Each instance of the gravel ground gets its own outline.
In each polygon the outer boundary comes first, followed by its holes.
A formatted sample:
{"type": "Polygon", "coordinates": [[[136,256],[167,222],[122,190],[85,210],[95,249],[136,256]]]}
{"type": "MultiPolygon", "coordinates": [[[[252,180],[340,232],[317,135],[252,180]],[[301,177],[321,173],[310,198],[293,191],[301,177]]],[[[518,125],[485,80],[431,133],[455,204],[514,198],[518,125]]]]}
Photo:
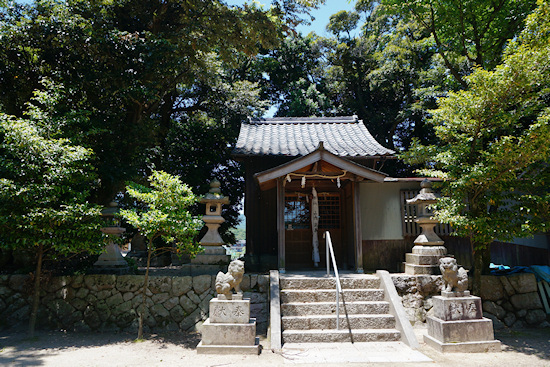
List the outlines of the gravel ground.
{"type": "MultiPolygon", "coordinates": [[[[270,350],[268,340],[261,340],[261,344],[266,347],[259,356],[221,355],[197,355],[195,348],[200,340],[200,334],[169,333],[161,335],[147,335],[146,341],[134,342],[135,334],[119,333],[83,333],[53,332],[39,332],[34,339],[29,340],[23,331],[0,331],[0,366],[35,366],[58,367],[103,366],[187,366],[253,366],[257,367],[268,366],[280,366],[290,363],[283,356],[270,350]]],[[[427,363],[406,363],[407,366],[503,366],[550,366],[550,329],[525,329],[520,331],[498,332],[494,336],[502,342],[503,349],[502,353],[441,354],[421,342],[421,352],[434,361],[427,363]]],[[[346,365],[358,366],[373,365],[364,363],[346,363],[346,365]]],[[[390,366],[399,365],[394,363],[377,363],[376,365],[390,366]]],[[[421,337],[425,329],[417,329],[416,334],[421,337]]],[[[310,365],[301,364],[305,367],[310,365]]]]}

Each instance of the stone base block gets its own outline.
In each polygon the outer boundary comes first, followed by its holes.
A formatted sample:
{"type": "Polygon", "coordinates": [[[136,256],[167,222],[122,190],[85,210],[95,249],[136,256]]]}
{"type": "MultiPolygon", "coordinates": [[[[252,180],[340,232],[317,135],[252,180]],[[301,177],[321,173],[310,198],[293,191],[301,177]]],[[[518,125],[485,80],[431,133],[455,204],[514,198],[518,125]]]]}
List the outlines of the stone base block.
{"type": "Polygon", "coordinates": [[[469,297],[470,295],[470,291],[468,290],[464,290],[466,291],[441,291],[441,296],[444,297],[448,298],[451,297],[469,297]]]}
{"type": "Polygon", "coordinates": [[[91,275],[92,274],[106,274],[125,275],[130,274],[130,269],[127,263],[126,262],[126,266],[94,266],[94,268],[90,270],[91,275]]]}
{"type": "Polygon", "coordinates": [[[454,343],[480,341],[490,341],[494,340],[493,325],[490,319],[485,318],[474,320],[445,321],[431,316],[427,316],[427,323],[428,335],[443,343],[454,343]]]}
{"type": "Polygon", "coordinates": [[[249,354],[256,355],[260,354],[261,349],[259,343],[259,338],[256,338],[255,345],[251,346],[229,345],[204,345],[202,341],[198,344],[196,349],[198,354],[249,354]]]}
{"type": "Polygon", "coordinates": [[[447,343],[441,342],[432,337],[428,335],[424,335],[424,342],[429,345],[433,348],[442,353],[473,353],[496,352],[501,352],[501,342],[497,340],[483,341],[464,342],[452,343],[447,343]]]}
{"type": "Polygon", "coordinates": [[[413,255],[414,254],[421,255],[438,256],[443,257],[447,255],[447,249],[443,246],[439,246],[419,245],[415,245],[412,250],[413,255]]]}
{"type": "Polygon", "coordinates": [[[202,254],[211,255],[225,255],[226,253],[226,249],[222,246],[219,245],[215,246],[211,246],[203,245],[204,250],[200,253],[202,254]]]}
{"type": "Polygon", "coordinates": [[[231,345],[242,346],[254,346],[256,337],[256,320],[251,318],[247,324],[228,324],[212,323],[208,318],[201,327],[202,341],[202,345],[210,345],[227,346],[231,345]]]}
{"type": "Polygon", "coordinates": [[[208,265],[225,265],[229,264],[231,260],[231,256],[223,254],[199,254],[191,260],[191,264],[208,265]]]}
{"type": "Polygon", "coordinates": [[[439,268],[439,266],[435,265],[415,265],[406,263],[405,266],[405,273],[411,275],[436,275],[440,273],[439,268]]]}
{"type": "Polygon", "coordinates": [[[211,300],[210,299],[209,310],[209,319],[212,324],[220,323],[227,324],[247,324],[250,319],[250,299],[238,300],[221,300],[216,298],[211,300]]]}
{"type": "Polygon", "coordinates": [[[406,253],[406,262],[407,264],[416,265],[439,265],[439,259],[443,257],[440,255],[422,255],[410,253],[406,253]]]}
{"type": "Polygon", "coordinates": [[[434,314],[433,316],[438,319],[445,321],[467,320],[482,319],[482,307],[481,298],[476,296],[458,297],[454,297],[434,296],[432,298],[434,314]]]}
{"type": "Polygon", "coordinates": [[[226,272],[227,270],[227,265],[212,265],[190,264],[183,264],[181,267],[181,274],[186,275],[194,276],[199,275],[203,275],[207,274],[212,275],[216,275],[219,271],[226,272]]]}

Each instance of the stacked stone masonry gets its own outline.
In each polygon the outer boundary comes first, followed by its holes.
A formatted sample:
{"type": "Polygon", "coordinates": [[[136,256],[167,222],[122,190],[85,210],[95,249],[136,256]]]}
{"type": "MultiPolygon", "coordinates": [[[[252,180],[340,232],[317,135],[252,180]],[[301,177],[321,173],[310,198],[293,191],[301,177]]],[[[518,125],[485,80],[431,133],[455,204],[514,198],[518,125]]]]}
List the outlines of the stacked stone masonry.
{"type": "MultiPolygon", "coordinates": [[[[38,328],[74,330],[137,330],[136,308],[142,302],[140,293],[144,277],[140,275],[80,275],[76,276],[53,277],[43,283],[38,321],[38,328]]],[[[214,296],[215,275],[176,277],[152,276],[148,289],[148,316],[145,322],[146,330],[152,331],[169,330],[191,330],[208,318],[209,302],[214,296]]],[[[482,283],[483,316],[491,319],[495,328],[550,327],[538,293],[536,280],[533,274],[517,274],[508,276],[483,276],[482,283]]],[[[411,323],[425,323],[427,315],[433,314],[433,296],[439,295],[443,284],[441,276],[393,274],[392,279],[400,296],[411,323]]],[[[27,325],[31,302],[29,291],[32,287],[31,280],[28,275],[0,275],[0,329],[20,325],[27,325]]],[[[246,274],[241,285],[245,298],[251,298],[251,309],[250,316],[256,318],[258,334],[267,331],[269,275],[246,274]]]]}
{"type": "MultiPolygon", "coordinates": [[[[142,303],[141,292],[144,279],[143,275],[78,275],[74,276],[53,277],[44,282],[41,292],[41,301],[38,318],[38,328],[84,331],[123,330],[137,330],[137,307],[142,303]]],[[[161,276],[150,276],[147,294],[147,304],[148,310],[144,325],[147,331],[184,331],[193,330],[208,317],[210,300],[215,296],[215,275],[173,277],[161,276]]],[[[24,325],[28,322],[31,302],[29,291],[32,287],[30,277],[26,275],[1,275],[0,280],[0,329],[20,325],[24,325]]],[[[267,331],[269,275],[245,274],[241,285],[245,298],[251,298],[250,316],[257,319],[259,334],[267,331]]]]}
{"type": "MultiPolygon", "coordinates": [[[[481,293],[483,316],[492,320],[494,329],[533,327],[550,327],[537,288],[535,274],[522,273],[506,276],[482,276],[482,289],[481,293]]],[[[433,296],[439,295],[443,286],[442,276],[428,275],[421,275],[393,274],[392,278],[410,321],[413,325],[426,323],[427,315],[434,315],[433,304],[433,296]]]]}

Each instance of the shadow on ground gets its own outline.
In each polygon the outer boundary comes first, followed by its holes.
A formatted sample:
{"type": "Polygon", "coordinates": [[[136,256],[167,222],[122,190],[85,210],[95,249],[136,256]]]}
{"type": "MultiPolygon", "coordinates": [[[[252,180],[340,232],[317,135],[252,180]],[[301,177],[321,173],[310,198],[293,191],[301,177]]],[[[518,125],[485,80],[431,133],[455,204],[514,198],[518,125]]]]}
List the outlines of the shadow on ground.
{"type": "MultiPolygon", "coordinates": [[[[127,343],[140,343],[136,340],[137,332],[76,332],[54,331],[38,331],[33,339],[28,338],[26,330],[0,330],[0,366],[23,367],[40,366],[44,365],[42,360],[44,356],[58,355],[64,351],[85,348],[127,343]]],[[[195,349],[201,338],[199,333],[169,332],[159,334],[146,334],[144,338],[158,344],[159,349],[166,348],[167,343],[185,348],[195,349]]]]}
{"type": "Polygon", "coordinates": [[[501,341],[504,352],[509,351],[513,351],[528,355],[534,355],[545,360],[550,360],[550,350],[549,346],[550,336],[550,328],[545,328],[543,329],[526,329],[502,331],[495,331],[495,338],[501,341]]]}

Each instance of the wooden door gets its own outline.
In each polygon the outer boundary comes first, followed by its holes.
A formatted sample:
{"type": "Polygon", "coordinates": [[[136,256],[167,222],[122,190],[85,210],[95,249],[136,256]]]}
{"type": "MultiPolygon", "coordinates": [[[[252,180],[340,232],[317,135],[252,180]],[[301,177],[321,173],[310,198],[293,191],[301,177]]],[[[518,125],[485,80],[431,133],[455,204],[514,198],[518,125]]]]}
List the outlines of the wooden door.
{"type": "Polygon", "coordinates": [[[326,251],[326,243],[323,237],[326,231],[329,231],[331,238],[337,264],[340,270],[342,269],[345,257],[344,256],[342,242],[342,229],[341,216],[342,218],[341,197],[340,192],[323,192],[319,194],[319,212],[320,216],[319,227],[319,240],[321,257],[323,260],[321,266],[326,267],[326,259],[325,255],[326,251]]]}
{"type": "MultiPolygon", "coordinates": [[[[287,269],[308,269],[314,267],[312,257],[312,236],[311,213],[311,193],[285,193],[285,209],[284,213],[285,225],[285,260],[287,269]]],[[[324,268],[326,263],[326,244],[323,235],[327,229],[330,231],[337,262],[340,268],[344,254],[342,250],[341,231],[341,200],[339,192],[320,192],[318,196],[319,200],[319,213],[320,217],[318,234],[319,238],[320,268],[324,268]]]]}

